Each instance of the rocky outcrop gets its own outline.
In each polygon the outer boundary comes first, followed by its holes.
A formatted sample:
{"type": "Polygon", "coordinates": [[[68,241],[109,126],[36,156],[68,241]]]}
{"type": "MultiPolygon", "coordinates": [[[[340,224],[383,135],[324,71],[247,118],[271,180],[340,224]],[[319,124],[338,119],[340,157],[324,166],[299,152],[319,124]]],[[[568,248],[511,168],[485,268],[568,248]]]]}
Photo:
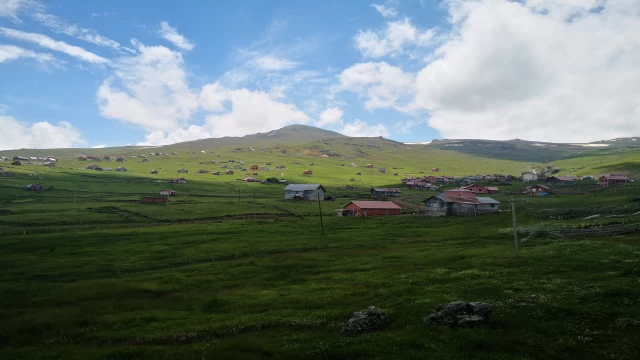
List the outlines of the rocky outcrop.
{"type": "Polygon", "coordinates": [[[492,313],[492,309],[490,305],[486,303],[474,302],[470,303],[460,302],[454,302],[450,303],[442,304],[436,307],[436,312],[423,319],[426,324],[434,324],[453,327],[465,327],[465,328],[478,326],[489,322],[492,313]]]}
{"type": "Polygon", "coordinates": [[[365,333],[383,330],[390,322],[390,320],[382,310],[374,306],[368,308],[354,313],[352,317],[348,321],[343,328],[342,334],[349,336],[357,336],[365,333]]]}

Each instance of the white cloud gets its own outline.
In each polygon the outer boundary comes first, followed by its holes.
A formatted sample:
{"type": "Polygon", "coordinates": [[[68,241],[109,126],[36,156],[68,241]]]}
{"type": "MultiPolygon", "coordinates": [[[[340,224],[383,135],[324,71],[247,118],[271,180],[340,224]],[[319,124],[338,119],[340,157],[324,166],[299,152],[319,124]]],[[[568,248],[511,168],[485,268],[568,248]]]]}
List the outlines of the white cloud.
{"type": "Polygon", "coordinates": [[[316,122],[316,126],[323,127],[323,126],[341,124],[342,122],[343,111],[336,107],[331,107],[322,112],[320,116],[320,120],[316,122]]]}
{"type": "Polygon", "coordinates": [[[356,121],[350,123],[346,123],[340,133],[348,136],[359,137],[376,137],[380,136],[387,137],[389,136],[389,132],[385,125],[381,124],[369,124],[359,119],[354,120],[356,121]]]}
{"type": "Polygon", "coordinates": [[[431,112],[429,124],[447,138],[524,139],[569,142],[583,142],[606,138],[614,138],[640,133],[640,101],[637,96],[640,91],[640,17],[640,2],[631,0],[608,2],[593,0],[528,0],[507,2],[451,0],[447,2],[453,29],[446,41],[435,52],[435,60],[420,71],[417,77],[415,106],[431,112]]]}
{"type": "Polygon", "coordinates": [[[29,125],[18,122],[14,117],[8,116],[0,115],[0,146],[0,150],[16,149],[23,148],[65,148],[77,146],[85,144],[80,132],[69,123],[65,121],[60,122],[56,125],[46,122],[40,122],[29,125]]]}
{"type": "Polygon", "coordinates": [[[383,16],[383,17],[388,18],[396,17],[398,14],[397,10],[393,8],[378,4],[372,4],[371,6],[379,13],[383,16]]]}
{"type": "Polygon", "coordinates": [[[84,49],[61,41],[57,41],[47,36],[41,34],[25,32],[4,27],[0,27],[0,35],[17,40],[34,43],[44,48],[64,53],[68,55],[88,62],[102,64],[109,63],[109,60],[88,51],[84,49]]]}
{"type": "Polygon", "coordinates": [[[45,53],[39,53],[29,50],[15,46],[9,45],[0,45],[0,63],[13,60],[20,58],[31,58],[36,60],[40,62],[51,62],[57,60],[51,54],[45,53]]]}
{"type": "Polygon", "coordinates": [[[260,69],[266,71],[274,71],[287,70],[292,69],[300,65],[299,63],[291,60],[286,59],[273,55],[264,55],[258,57],[253,60],[253,64],[260,69]]]}
{"type": "Polygon", "coordinates": [[[38,2],[31,0],[2,0],[0,3],[0,17],[7,17],[11,18],[14,22],[21,22],[18,17],[18,13],[23,9],[32,8],[38,8],[42,6],[38,2]]]}
{"type": "Polygon", "coordinates": [[[385,108],[394,108],[401,111],[409,111],[408,104],[412,99],[414,86],[414,75],[404,72],[401,68],[390,65],[385,62],[370,62],[356,64],[344,70],[338,77],[339,83],[335,90],[339,92],[342,91],[349,91],[357,93],[366,98],[365,107],[370,110],[385,108]]]}
{"type": "Polygon", "coordinates": [[[211,132],[211,131],[203,127],[195,125],[191,125],[186,128],[178,128],[167,132],[160,130],[153,131],[146,134],[144,142],[140,142],[136,145],[147,146],[155,146],[172,144],[176,143],[214,137],[211,132]]]}
{"type": "Polygon", "coordinates": [[[104,148],[107,146],[104,144],[99,144],[101,145],[97,145],[91,146],[91,148],[98,149],[104,148]]]}
{"type": "Polygon", "coordinates": [[[422,124],[426,124],[427,123],[423,120],[417,119],[410,119],[408,120],[400,121],[395,124],[394,127],[398,132],[406,134],[411,132],[415,127],[422,124]]]}
{"type": "Polygon", "coordinates": [[[180,53],[161,46],[147,46],[137,43],[139,55],[124,57],[114,63],[115,72],[114,76],[104,81],[99,88],[97,94],[97,100],[101,115],[108,118],[117,119],[140,126],[150,131],[171,131],[185,125],[199,107],[198,96],[190,89],[187,79],[187,75],[183,67],[183,59],[180,53]]]}
{"type": "Polygon", "coordinates": [[[379,31],[371,30],[360,30],[354,38],[357,47],[364,57],[374,58],[375,59],[389,56],[393,57],[419,48],[431,45],[436,34],[435,30],[431,29],[423,31],[415,27],[408,18],[401,20],[388,22],[384,30],[379,31]]]}
{"type": "Polygon", "coordinates": [[[121,50],[123,49],[119,43],[111,39],[105,37],[99,34],[94,30],[81,27],[75,24],[70,24],[54,15],[43,12],[37,12],[32,15],[35,20],[36,20],[50,29],[55,32],[75,37],[82,40],[99,46],[111,48],[117,50],[121,50]]]}
{"type": "Polygon", "coordinates": [[[226,96],[231,105],[231,110],[226,113],[218,115],[209,115],[206,119],[206,126],[210,127],[216,136],[241,136],[258,132],[264,132],[279,128],[287,125],[299,123],[307,123],[311,120],[304,112],[300,110],[294,105],[281,102],[273,98],[270,94],[260,91],[251,91],[247,89],[226,90],[226,96]]]}
{"type": "Polygon", "coordinates": [[[160,28],[157,35],[171,43],[175,46],[182,50],[189,51],[193,50],[195,44],[190,41],[183,35],[178,32],[176,28],[170,26],[167,22],[163,21],[160,25],[160,28]]]}

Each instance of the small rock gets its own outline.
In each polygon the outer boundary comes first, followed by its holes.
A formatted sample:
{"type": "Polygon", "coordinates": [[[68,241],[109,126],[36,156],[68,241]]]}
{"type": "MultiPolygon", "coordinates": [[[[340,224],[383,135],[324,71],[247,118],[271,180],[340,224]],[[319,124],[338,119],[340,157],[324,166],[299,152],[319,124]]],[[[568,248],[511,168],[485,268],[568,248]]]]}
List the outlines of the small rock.
{"type": "Polygon", "coordinates": [[[426,317],[423,321],[427,324],[434,324],[453,327],[473,327],[489,322],[492,313],[492,309],[490,305],[486,303],[474,302],[470,303],[460,302],[453,302],[436,306],[436,312],[426,317]]]}
{"type": "Polygon", "coordinates": [[[390,321],[384,312],[380,309],[374,306],[370,306],[369,308],[356,312],[354,314],[345,325],[342,330],[342,334],[349,336],[357,336],[369,332],[379,331],[385,328],[390,322],[390,321]]]}

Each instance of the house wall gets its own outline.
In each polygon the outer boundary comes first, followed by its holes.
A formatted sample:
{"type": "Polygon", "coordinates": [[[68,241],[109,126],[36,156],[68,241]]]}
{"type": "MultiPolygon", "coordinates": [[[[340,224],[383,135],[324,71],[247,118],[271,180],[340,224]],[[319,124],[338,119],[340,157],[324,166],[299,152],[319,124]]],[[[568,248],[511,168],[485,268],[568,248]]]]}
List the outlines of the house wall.
{"type": "Polygon", "coordinates": [[[439,217],[448,215],[448,210],[447,203],[437,198],[433,198],[425,201],[425,212],[427,216],[439,217]]]}
{"type": "Polygon", "coordinates": [[[318,201],[318,193],[320,196],[320,201],[324,201],[325,193],[320,187],[316,190],[298,191],[285,191],[285,200],[292,200],[297,196],[295,195],[302,196],[305,200],[312,201],[318,201]]]}
{"type": "Polygon", "coordinates": [[[469,191],[449,190],[448,190],[444,192],[446,196],[453,197],[473,197],[476,195],[475,194],[469,191]]]}
{"type": "Polygon", "coordinates": [[[499,204],[478,204],[477,207],[477,212],[480,213],[489,213],[498,212],[499,210],[499,204]]]}
{"type": "Polygon", "coordinates": [[[452,203],[448,204],[448,215],[459,216],[471,216],[476,215],[477,211],[477,204],[470,204],[452,203]]]}
{"type": "Polygon", "coordinates": [[[528,173],[523,175],[523,181],[533,181],[537,180],[537,174],[528,173]]]}

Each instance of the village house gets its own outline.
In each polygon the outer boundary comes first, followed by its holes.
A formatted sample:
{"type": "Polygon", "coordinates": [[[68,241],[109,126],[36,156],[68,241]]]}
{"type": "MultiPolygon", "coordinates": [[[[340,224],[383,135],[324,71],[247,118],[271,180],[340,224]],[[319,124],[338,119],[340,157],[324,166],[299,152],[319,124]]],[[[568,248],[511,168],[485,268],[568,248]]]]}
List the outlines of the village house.
{"type": "Polygon", "coordinates": [[[434,168],[433,167],[432,172],[438,172],[441,170],[438,168],[434,168]]]}
{"type": "Polygon", "coordinates": [[[208,170],[204,169],[200,169],[199,172],[200,174],[204,174],[209,172],[208,170]]]}
{"type": "Polygon", "coordinates": [[[161,190],[159,194],[162,196],[173,196],[177,195],[177,192],[173,190],[161,190]]]}
{"type": "Polygon", "coordinates": [[[259,170],[259,166],[257,165],[251,165],[249,169],[252,171],[257,171],[259,170]]]}
{"type": "Polygon", "coordinates": [[[461,188],[464,189],[469,190],[473,192],[475,194],[494,194],[498,192],[498,188],[496,187],[487,187],[477,184],[471,184],[469,185],[461,188]]]}
{"type": "Polygon", "coordinates": [[[170,183],[175,184],[186,184],[187,182],[188,181],[184,178],[177,178],[170,180],[170,183]]]}
{"type": "Polygon", "coordinates": [[[536,173],[532,172],[523,172],[522,174],[521,172],[522,180],[522,181],[527,182],[529,182],[538,180],[538,176],[536,173]]]}
{"type": "Polygon", "coordinates": [[[260,181],[253,177],[247,177],[243,179],[240,179],[245,182],[258,182],[260,181]]]}
{"type": "Polygon", "coordinates": [[[444,192],[444,196],[449,197],[475,197],[475,192],[474,194],[471,190],[460,188],[456,188],[458,189],[445,190],[444,192]]]}
{"type": "Polygon", "coordinates": [[[225,174],[228,175],[233,175],[234,173],[234,171],[230,170],[225,171],[225,174]]]}
{"type": "Polygon", "coordinates": [[[524,193],[527,193],[531,195],[537,195],[545,193],[551,193],[551,189],[549,187],[542,185],[536,184],[538,185],[529,186],[525,188],[524,193]]]}
{"type": "Polygon", "coordinates": [[[96,170],[100,167],[98,165],[94,164],[90,164],[85,167],[85,169],[90,170],[96,170]]]}
{"type": "Polygon", "coordinates": [[[594,176],[586,175],[588,176],[584,176],[583,175],[582,180],[591,181],[595,180],[595,177],[594,176]]]}
{"type": "Polygon", "coordinates": [[[432,196],[424,201],[426,215],[435,217],[444,216],[473,216],[490,213],[495,213],[499,211],[499,206],[500,202],[488,197],[460,197],[438,196],[432,196]]]}
{"type": "Polygon", "coordinates": [[[80,156],[76,159],[79,161],[86,161],[88,158],[84,156],[80,156]]]}
{"type": "Polygon", "coordinates": [[[154,169],[155,170],[153,170],[149,173],[154,174],[158,174],[158,171],[154,169]]]}
{"type": "Polygon", "coordinates": [[[123,167],[120,167],[116,168],[116,171],[122,172],[126,172],[127,170],[127,169],[123,167]]]}
{"type": "Polygon", "coordinates": [[[631,182],[631,180],[627,175],[615,174],[611,174],[609,175],[605,175],[599,178],[600,186],[604,188],[605,187],[607,187],[623,183],[627,183],[631,182]]]}
{"type": "Polygon", "coordinates": [[[112,168],[108,167],[107,168],[103,168],[104,171],[112,171],[112,168]]]}
{"type": "Polygon", "coordinates": [[[374,165],[372,164],[367,164],[366,167],[369,168],[374,168],[374,165]]]}
{"type": "Polygon", "coordinates": [[[303,200],[314,201],[319,199],[320,201],[324,200],[326,191],[322,185],[318,184],[290,184],[284,189],[285,195],[285,200],[303,200]]]}
{"type": "Polygon", "coordinates": [[[32,191],[44,191],[44,186],[40,184],[34,183],[36,184],[30,184],[26,186],[25,185],[25,190],[32,191]]]}
{"type": "Polygon", "coordinates": [[[235,164],[234,169],[239,170],[240,170],[242,169],[241,165],[236,165],[235,164]]]}
{"type": "Polygon", "coordinates": [[[47,161],[42,165],[49,167],[55,167],[56,165],[56,163],[52,161],[47,161]]]}
{"type": "Polygon", "coordinates": [[[187,170],[183,168],[179,169],[176,171],[179,173],[188,173],[188,170],[187,170]]]}
{"type": "Polygon", "coordinates": [[[575,184],[575,180],[571,178],[563,176],[552,176],[547,179],[548,184],[558,186],[562,186],[571,185],[575,184]]]}
{"type": "Polygon", "coordinates": [[[110,156],[103,156],[103,160],[106,161],[110,161],[111,160],[110,156]]]}
{"type": "Polygon", "coordinates": [[[390,197],[401,196],[401,190],[397,188],[371,188],[370,192],[372,198],[377,198],[390,197]]]}
{"type": "Polygon", "coordinates": [[[118,157],[116,160],[116,162],[120,162],[120,163],[125,161],[125,158],[123,157],[118,157]]]}
{"type": "Polygon", "coordinates": [[[310,170],[305,170],[303,173],[303,175],[311,175],[314,173],[310,170]]]}
{"type": "Polygon", "coordinates": [[[23,164],[19,161],[14,161],[10,164],[12,165],[17,166],[19,166],[23,164]]]}
{"type": "Polygon", "coordinates": [[[381,173],[386,173],[386,168],[382,167],[384,168],[380,168],[377,170],[381,173]]]}
{"type": "Polygon", "coordinates": [[[351,201],[338,211],[338,216],[364,217],[379,216],[386,216],[401,215],[401,207],[390,201],[351,201]]]}

